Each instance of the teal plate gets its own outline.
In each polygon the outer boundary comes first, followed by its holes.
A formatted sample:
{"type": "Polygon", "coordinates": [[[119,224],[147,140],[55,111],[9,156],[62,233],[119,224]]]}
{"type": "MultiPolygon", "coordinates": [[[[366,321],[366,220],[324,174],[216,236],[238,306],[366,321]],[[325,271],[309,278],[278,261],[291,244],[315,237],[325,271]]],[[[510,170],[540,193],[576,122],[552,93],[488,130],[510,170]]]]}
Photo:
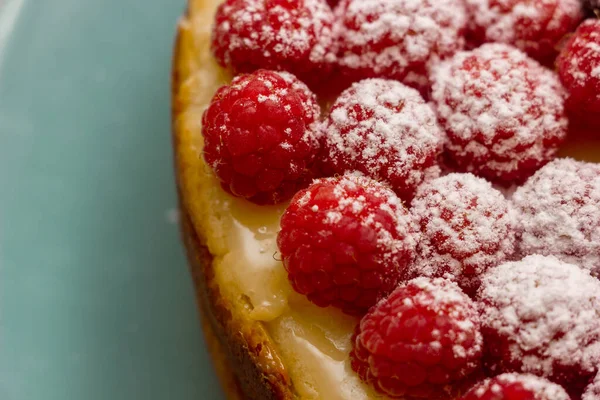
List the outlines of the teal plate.
{"type": "Polygon", "coordinates": [[[94,400],[223,399],[205,350],[194,301],[193,289],[178,234],[170,139],[170,62],[176,22],[184,7],[184,0],[0,0],[0,400],[94,400]]]}

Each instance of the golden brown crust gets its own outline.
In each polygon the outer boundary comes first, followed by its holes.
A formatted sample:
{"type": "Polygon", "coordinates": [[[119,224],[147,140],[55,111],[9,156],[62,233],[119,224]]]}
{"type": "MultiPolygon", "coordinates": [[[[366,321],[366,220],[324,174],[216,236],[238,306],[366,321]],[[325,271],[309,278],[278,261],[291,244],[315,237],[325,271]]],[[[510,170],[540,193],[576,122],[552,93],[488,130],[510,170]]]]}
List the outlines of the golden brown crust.
{"type": "MultiPolygon", "coordinates": [[[[217,350],[214,365],[221,366],[220,377],[229,386],[236,382],[237,388],[225,387],[229,398],[265,399],[286,400],[295,398],[290,378],[279,356],[275,345],[270,338],[262,323],[250,319],[240,307],[238,302],[224,296],[215,279],[213,257],[205,244],[206,236],[194,227],[185,196],[184,181],[181,177],[182,165],[182,124],[178,123],[179,116],[192,105],[193,100],[184,85],[194,73],[197,67],[194,48],[194,40],[187,13],[179,24],[175,46],[172,82],[172,103],[173,141],[178,189],[180,197],[182,220],[182,233],[196,290],[199,307],[210,327],[205,333],[208,338],[216,337],[225,353],[223,357],[217,350]],[[235,380],[226,372],[225,362],[231,367],[235,380]]],[[[194,6],[202,0],[192,0],[190,7],[194,6]]]]}

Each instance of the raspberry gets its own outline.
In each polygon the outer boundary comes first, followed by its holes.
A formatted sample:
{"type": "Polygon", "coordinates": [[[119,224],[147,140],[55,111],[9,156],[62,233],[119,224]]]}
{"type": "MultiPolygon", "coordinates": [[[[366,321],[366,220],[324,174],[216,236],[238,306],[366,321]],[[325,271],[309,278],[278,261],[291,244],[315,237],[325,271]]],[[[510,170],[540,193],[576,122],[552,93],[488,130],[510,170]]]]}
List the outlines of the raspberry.
{"type": "Polygon", "coordinates": [[[421,227],[421,239],[417,248],[417,258],[411,269],[414,275],[423,275],[431,277],[442,276],[455,281],[469,294],[474,294],[479,285],[480,275],[488,269],[503,262],[514,253],[515,241],[514,227],[516,223],[513,212],[507,199],[487,181],[469,174],[454,173],[431,181],[420,187],[412,203],[412,211],[421,227]]]}
{"type": "Polygon", "coordinates": [[[579,0],[465,0],[470,17],[470,33],[474,41],[478,43],[489,42],[500,42],[514,45],[542,63],[551,63],[557,53],[557,45],[565,35],[574,30],[583,18],[583,11],[579,0]]]}
{"type": "Polygon", "coordinates": [[[417,230],[408,212],[399,199],[390,189],[371,179],[355,174],[341,177],[316,180],[309,188],[297,193],[281,220],[281,230],[278,237],[278,244],[290,281],[296,291],[307,296],[309,300],[321,307],[332,305],[341,309],[346,313],[356,315],[363,314],[381,298],[393,290],[403,276],[408,264],[413,260],[417,236],[417,230]]]}
{"type": "Polygon", "coordinates": [[[433,98],[441,122],[446,128],[449,138],[446,147],[448,162],[461,170],[468,171],[500,183],[509,184],[524,180],[553,157],[566,135],[568,122],[564,112],[564,91],[558,79],[552,71],[546,69],[517,49],[503,44],[486,44],[472,51],[458,53],[455,57],[439,66],[433,74],[433,98]]]}
{"type": "Polygon", "coordinates": [[[222,66],[231,68],[236,72],[250,72],[260,68],[287,71],[293,73],[303,80],[313,83],[321,76],[325,74],[333,60],[332,46],[333,38],[332,29],[333,13],[325,0],[226,0],[217,10],[212,39],[212,49],[218,61],[222,66]]]}
{"type": "Polygon", "coordinates": [[[351,356],[351,366],[358,373],[362,380],[374,386],[379,392],[394,398],[447,398],[452,385],[457,385],[479,369],[482,350],[482,337],[475,305],[454,283],[441,278],[431,279],[422,277],[411,280],[400,286],[385,299],[372,308],[361,321],[355,334],[351,356]]]}
{"type": "Polygon", "coordinates": [[[484,381],[471,388],[469,392],[464,395],[460,400],[570,400],[569,396],[562,387],[547,380],[534,375],[524,374],[512,374],[508,373],[484,381]]]}
{"type": "Polygon", "coordinates": [[[492,372],[523,372],[545,377],[573,392],[581,392],[600,364],[600,281],[590,276],[588,272],[575,265],[562,262],[555,257],[535,255],[527,257],[520,261],[506,263],[490,270],[483,276],[478,296],[484,342],[492,345],[486,346],[485,363],[492,372]]]}
{"type": "Polygon", "coordinates": [[[465,42],[464,35],[467,19],[462,0],[342,0],[336,10],[336,21],[334,25],[337,41],[339,63],[345,75],[352,81],[368,78],[379,77],[399,80],[424,92],[428,86],[428,67],[442,58],[450,56],[463,47],[465,42]]]}
{"type": "Polygon", "coordinates": [[[289,199],[296,191],[310,182],[311,175],[309,171],[318,151],[318,141],[311,125],[319,119],[320,109],[315,97],[304,84],[288,73],[260,70],[255,73],[236,77],[230,85],[219,89],[203,116],[204,158],[215,172],[225,190],[239,197],[243,197],[258,204],[273,204],[289,199]]]}
{"type": "Polygon", "coordinates": [[[519,215],[519,222],[517,230],[520,255],[538,254],[555,256],[566,262],[577,264],[591,271],[593,276],[600,277],[600,165],[575,161],[570,159],[557,159],[540,170],[523,186],[517,190],[513,196],[513,202],[519,215]]]}
{"type": "Polygon", "coordinates": [[[592,124],[600,126],[600,20],[591,19],[583,22],[566,44],[557,60],[557,66],[561,80],[569,93],[567,104],[570,113],[578,119],[584,119],[592,124]]]}
{"type": "Polygon", "coordinates": [[[324,128],[323,148],[324,152],[322,169],[329,174],[342,173],[348,170],[358,170],[371,177],[389,183],[396,192],[406,200],[410,199],[416,187],[427,177],[438,172],[437,159],[442,147],[444,135],[438,124],[433,110],[426,104],[417,91],[395,81],[376,79],[371,79],[355,83],[336,100],[324,128]]]}
{"type": "Polygon", "coordinates": [[[599,400],[600,398],[600,372],[598,372],[598,373],[593,381],[587,386],[583,395],[582,400],[599,400]]]}

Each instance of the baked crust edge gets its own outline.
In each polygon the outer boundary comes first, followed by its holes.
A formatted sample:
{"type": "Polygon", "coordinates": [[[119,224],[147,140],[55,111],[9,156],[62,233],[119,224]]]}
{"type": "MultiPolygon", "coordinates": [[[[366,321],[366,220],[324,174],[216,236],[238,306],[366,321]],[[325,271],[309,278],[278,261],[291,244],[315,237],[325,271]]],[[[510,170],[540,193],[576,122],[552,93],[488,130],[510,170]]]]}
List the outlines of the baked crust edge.
{"type": "MultiPolygon", "coordinates": [[[[195,289],[198,306],[203,322],[203,329],[216,371],[221,381],[228,399],[288,400],[297,398],[293,390],[291,380],[282,361],[278,354],[277,347],[261,322],[250,319],[237,303],[223,295],[215,278],[213,256],[206,245],[206,233],[197,231],[187,207],[183,189],[184,182],[180,173],[181,150],[180,132],[181,126],[177,123],[178,117],[189,107],[191,99],[182,90],[182,84],[194,74],[194,40],[188,19],[189,13],[188,8],[177,27],[173,57],[171,91],[172,97],[172,138],[174,154],[176,182],[179,199],[181,232],[195,289]]],[[[189,7],[193,7],[199,0],[191,0],[189,7]]]]}

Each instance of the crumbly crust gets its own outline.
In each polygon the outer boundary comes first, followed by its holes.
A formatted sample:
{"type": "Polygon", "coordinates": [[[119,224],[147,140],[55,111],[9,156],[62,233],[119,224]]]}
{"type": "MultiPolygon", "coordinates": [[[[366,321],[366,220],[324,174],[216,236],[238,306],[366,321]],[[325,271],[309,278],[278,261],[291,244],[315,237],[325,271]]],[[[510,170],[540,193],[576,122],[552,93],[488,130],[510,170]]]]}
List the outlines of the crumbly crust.
{"type": "MultiPolygon", "coordinates": [[[[219,224],[219,210],[205,223],[197,222],[207,216],[207,211],[196,213],[203,205],[202,199],[189,200],[190,189],[198,194],[198,187],[186,187],[191,182],[183,176],[189,167],[184,149],[189,145],[190,131],[194,131],[194,126],[190,126],[190,119],[182,117],[184,113],[193,111],[193,90],[202,89],[203,85],[196,85],[198,79],[208,77],[195,75],[203,58],[197,56],[205,44],[192,32],[191,22],[196,13],[206,12],[210,6],[203,0],[190,0],[186,14],[179,22],[174,54],[172,84],[172,107],[173,141],[178,189],[181,201],[182,233],[196,290],[199,307],[209,325],[204,327],[207,338],[216,337],[225,353],[214,352],[214,362],[218,366],[228,362],[239,388],[225,387],[228,398],[288,400],[297,398],[289,376],[275,346],[262,323],[250,319],[245,311],[243,302],[228,297],[222,290],[215,278],[214,270],[215,254],[220,246],[216,243],[207,243],[209,230],[219,224]]],[[[193,183],[206,191],[204,197],[210,197],[210,180],[201,176],[193,183]]],[[[223,382],[230,386],[233,381],[226,367],[216,368],[223,382]]]]}

